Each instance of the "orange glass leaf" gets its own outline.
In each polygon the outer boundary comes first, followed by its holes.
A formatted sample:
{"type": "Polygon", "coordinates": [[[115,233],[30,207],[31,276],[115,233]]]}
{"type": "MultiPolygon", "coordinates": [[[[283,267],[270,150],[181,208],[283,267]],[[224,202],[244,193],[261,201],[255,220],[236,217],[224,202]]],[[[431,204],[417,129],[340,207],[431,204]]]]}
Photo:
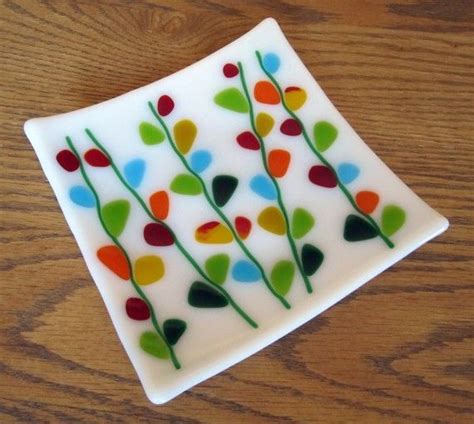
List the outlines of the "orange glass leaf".
{"type": "Polygon", "coordinates": [[[109,245],[100,248],[97,252],[97,257],[105,266],[119,277],[125,280],[130,280],[130,271],[128,263],[126,258],[124,254],[121,249],[114,245],[109,245]]]}
{"type": "Polygon", "coordinates": [[[286,174],[290,163],[291,157],[290,153],[288,151],[281,149],[275,149],[270,152],[268,158],[268,163],[270,172],[272,176],[277,178],[282,177],[286,174]]]}
{"type": "Polygon", "coordinates": [[[158,219],[163,220],[167,218],[169,213],[169,197],[166,191],[158,191],[151,196],[149,200],[152,212],[154,216],[158,219]]]}
{"type": "Polygon", "coordinates": [[[275,87],[270,82],[266,81],[258,81],[254,88],[254,95],[256,100],[261,103],[273,105],[279,104],[280,100],[280,97],[275,87]]]}
{"type": "Polygon", "coordinates": [[[356,194],[356,202],[359,208],[365,213],[369,214],[373,212],[376,208],[379,202],[379,196],[377,193],[370,191],[362,191],[356,194]]]}

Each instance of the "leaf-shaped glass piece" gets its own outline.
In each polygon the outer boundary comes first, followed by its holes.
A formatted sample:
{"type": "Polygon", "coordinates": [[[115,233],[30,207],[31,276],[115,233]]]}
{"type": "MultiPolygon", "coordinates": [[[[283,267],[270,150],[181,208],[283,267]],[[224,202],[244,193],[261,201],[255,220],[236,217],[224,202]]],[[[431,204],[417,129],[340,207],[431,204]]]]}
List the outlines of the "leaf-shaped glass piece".
{"type": "Polygon", "coordinates": [[[243,94],[239,89],[235,88],[228,88],[218,93],[214,98],[215,103],[220,106],[235,112],[243,113],[247,113],[249,110],[249,106],[247,101],[243,94]]]}
{"type": "Polygon", "coordinates": [[[208,258],[205,263],[205,268],[208,275],[211,280],[216,283],[220,285],[224,284],[226,279],[230,263],[229,255],[225,254],[217,254],[208,258]]]}
{"type": "Polygon", "coordinates": [[[287,150],[279,149],[274,149],[269,152],[268,159],[268,166],[270,173],[273,177],[278,178],[283,177],[287,173],[290,163],[291,159],[291,155],[287,150]]]}
{"type": "Polygon", "coordinates": [[[168,193],[165,191],[158,191],[151,195],[149,201],[151,209],[153,214],[157,219],[162,220],[166,219],[169,213],[169,209],[170,205],[168,193]]]}
{"type": "Polygon", "coordinates": [[[193,171],[197,173],[201,173],[205,171],[209,166],[212,162],[212,157],[211,153],[207,150],[198,150],[193,152],[190,158],[190,165],[193,171]]]}
{"type": "Polygon", "coordinates": [[[344,229],[344,239],[348,241],[353,242],[361,241],[371,239],[377,237],[378,233],[376,229],[366,220],[356,215],[350,214],[346,219],[344,229]]]}
{"type": "Polygon", "coordinates": [[[252,227],[252,223],[247,217],[241,216],[237,216],[234,221],[235,228],[239,236],[242,240],[245,240],[249,235],[251,231],[252,227]]]}
{"type": "Polygon", "coordinates": [[[69,194],[71,200],[76,204],[83,207],[87,208],[91,208],[95,207],[96,203],[94,196],[90,189],[84,186],[75,186],[70,189],[69,194]]]}
{"type": "Polygon", "coordinates": [[[114,245],[107,245],[109,246],[104,246],[98,249],[97,254],[98,259],[109,269],[118,276],[124,280],[130,280],[130,271],[129,267],[128,262],[125,255],[122,250],[118,247],[114,245]]]}
{"type": "Polygon", "coordinates": [[[255,282],[261,279],[261,273],[259,269],[251,262],[247,260],[238,260],[234,265],[232,269],[232,277],[235,281],[245,283],[250,283],[255,282]]]}
{"type": "Polygon", "coordinates": [[[148,256],[143,256],[137,259],[134,266],[134,274],[136,282],[141,285],[148,285],[154,283],[158,281],[163,277],[165,272],[165,268],[163,260],[159,256],[153,255],[146,255],[148,256]]]}
{"type": "Polygon", "coordinates": [[[275,200],[277,197],[277,193],[274,185],[272,181],[266,175],[260,174],[253,177],[250,182],[250,186],[251,190],[260,196],[268,200],[275,200]]]}
{"type": "Polygon", "coordinates": [[[261,137],[265,137],[270,133],[273,128],[275,122],[272,116],[264,112],[262,112],[257,114],[256,121],[256,128],[257,132],[261,137]]]}
{"type": "Polygon", "coordinates": [[[256,100],[260,103],[266,104],[273,105],[280,103],[280,97],[275,87],[271,82],[267,81],[258,81],[254,88],[254,96],[256,100]]]}
{"type": "Polygon", "coordinates": [[[213,287],[200,281],[195,281],[192,285],[189,291],[188,296],[188,302],[191,306],[201,308],[219,308],[227,306],[229,303],[225,296],[213,287]]]}
{"type": "Polygon", "coordinates": [[[293,262],[286,260],[282,260],[277,262],[272,269],[270,277],[272,284],[278,294],[285,296],[289,291],[291,287],[294,278],[295,268],[293,262]]]}
{"type": "Polygon", "coordinates": [[[56,159],[62,168],[68,172],[73,172],[80,168],[80,164],[79,160],[77,157],[73,152],[67,149],[63,149],[65,150],[61,150],[56,156],[56,159]]]}
{"type": "Polygon", "coordinates": [[[147,331],[141,334],[139,342],[140,346],[143,350],[149,354],[161,359],[169,359],[170,355],[168,348],[165,342],[157,333],[151,331],[147,331]]]}
{"type": "Polygon", "coordinates": [[[154,145],[159,144],[165,140],[165,135],[163,131],[154,125],[150,123],[146,122],[142,122],[139,126],[139,133],[142,140],[144,144],[149,145],[154,145]]]}
{"type": "Polygon", "coordinates": [[[126,225],[130,210],[130,204],[128,200],[121,199],[110,202],[103,206],[102,211],[102,215],[105,226],[110,233],[115,237],[119,237],[126,225]]]}
{"type": "Polygon", "coordinates": [[[304,272],[307,276],[311,276],[318,270],[322,263],[324,259],[324,254],[320,249],[313,245],[309,244],[305,244],[302,249],[302,263],[304,272]]]}
{"type": "Polygon", "coordinates": [[[225,205],[229,201],[236,189],[238,184],[238,180],[236,177],[229,175],[219,175],[213,178],[212,184],[212,188],[213,196],[217,206],[221,207],[225,205]]]}
{"type": "Polygon", "coordinates": [[[286,230],[285,221],[283,216],[281,212],[278,208],[274,206],[270,206],[261,211],[257,219],[258,224],[263,228],[268,231],[274,234],[278,235],[282,235],[286,234],[286,230]]]}
{"type": "Polygon", "coordinates": [[[201,184],[198,179],[194,176],[189,174],[180,174],[175,177],[171,183],[170,188],[173,192],[184,195],[198,195],[202,193],[202,188],[201,184]]]}
{"type": "Polygon", "coordinates": [[[306,101],[307,97],[306,91],[303,88],[291,86],[286,88],[284,92],[284,96],[285,102],[287,106],[290,110],[295,111],[302,107],[306,101]]]}
{"type": "Polygon", "coordinates": [[[187,154],[191,148],[195,140],[197,133],[197,128],[193,121],[188,119],[184,119],[179,121],[174,125],[173,129],[175,141],[178,149],[182,154],[187,154]]]}
{"type": "Polygon", "coordinates": [[[293,214],[291,226],[291,230],[292,234],[295,239],[299,239],[305,236],[313,227],[315,223],[315,220],[311,214],[306,210],[302,208],[296,208],[293,214]]]}
{"type": "Polygon", "coordinates": [[[199,242],[205,244],[225,244],[233,242],[233,236],[231,232],[228,227],[222,224],[217,221],[210,221],[198,227],[195,232],[195,239],[199,242]]]}
{"type": "Polygon", "coordinates": [[[326,121],[319,121],[314,125],[313,132],[316,147],[321,153],[329,149],[336,139],[338,134],[338,129],[330,123],[326,121]]]}
{"type": "Polygon", "coordinates": [[[401,228],[405,222],[406,218],[406,214],[404,210],[400,207],[396,205],[388,205],[383,208],[382,214],[382,230],[386,236],[391,236],[401,228]]]}
{"type": "Polygon", "coordinates": [[[140,298],[132,297],[127,299],[125,306],[126,312],[129,318],[138,321],[144,321],[149,319],[151,315],[149,307],[147,303],[140,298]]]}
{"type": "Polygon", "coordinates": [[[163,331],[166,338],[168,342],[173,347],[178,341],[186,330],[187,326],[186,322],[182,320],[178,319],[167,319],[163,324],[163,331]]]}
{"type": "Polygon", "coordinates": [[[360,174],[360,170],[358,166],[352,163],[346,162],[340,164],[337,169],[337,174],[341,182],[345,184],[349,184],[355,180],[359,175],[360,174]]]}
{"type": "Polygon", "coordinates": [[[127,181],[133,188],[137,188],[141,183],[143,179],[145,172],[146,166],[146,162],[142,159],[135,159],[128,162],[124,167],[124,174],[127,181]]]}
{"type": "Polygon", "coordinates": [[[356,200],[355,198],[358,207],[366,214],[371,214],[376,208],[378,204],[380,199],[378,194],[372,191],[361,191],[356,194],[356,200]]]}
{"type": "Polygon", "coordinates": [[[143,233],[145,241],[152,246],[158,246],[162,247],[166,246],[170,246],[174,244],[175,240],[174,236],[169,227],[159,222],[154,222],[147,224],[144,228],[143,233]]]}

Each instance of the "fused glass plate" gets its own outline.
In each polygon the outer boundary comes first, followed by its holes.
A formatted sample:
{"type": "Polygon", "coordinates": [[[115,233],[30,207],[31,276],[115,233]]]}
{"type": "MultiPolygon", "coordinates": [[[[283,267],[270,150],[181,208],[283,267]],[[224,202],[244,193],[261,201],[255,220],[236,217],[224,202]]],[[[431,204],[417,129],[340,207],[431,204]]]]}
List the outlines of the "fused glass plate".
{"type": "Polygon", "coordinates": [[[308,321],[448,227],[447,221],[415,195],[366,145],[333,106],[293,50],[275,21],[268,18],[241,38],[199,62],[171,76],[104,103],[62,115],[28,121],[24,129],[35,150],[109,312],[117,332],[151,401],[160,404],[254,353],[308,321]]]}

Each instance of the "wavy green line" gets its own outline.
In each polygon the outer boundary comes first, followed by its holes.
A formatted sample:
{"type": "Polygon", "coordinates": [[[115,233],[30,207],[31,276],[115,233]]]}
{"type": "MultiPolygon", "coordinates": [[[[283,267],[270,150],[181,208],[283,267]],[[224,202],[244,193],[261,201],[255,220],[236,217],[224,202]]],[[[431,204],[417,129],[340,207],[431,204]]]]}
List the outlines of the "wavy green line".
{"type": "Polygon", "coordinates": [[[201,176],[191,168],[182,154],[178,150],[166,124],[155,110],[152,103],[148,102],[149,107],[155,117],[159,122],[165,132],[171,146],[178,157],[184,166],[200,183],[202,187],[204,195],[208,203],[226,224],[232,233],[237,243],[244,253],[254,264],[259,270],[263,280],[268,289],[288,310],[291,306],[284,297],[280,295],[276,292],[268,279],[262,266],[243,243],[233,227],[232,224],[226,216],[217,205],[213,201],[201,176]]]}
{"type": "Polygon", "coordinates": [[[260,150],[262,162],[267,175],[272,181],[277,193],[277,202],[284,217],[287,237],[293,256],[305,285],[307,292],[312,294],[313,290],[311,283],[305,273],[299,256],[297,250],[296,245],[291,233],[288,214],[282,198],[281,190],[277,181],[269,170],[267,161],[265,144],[263,139],[258,132],[255,123],[255,119],[253,106],[246,82],[243,67],[240,61],[238,62],[239,74],[242,86],[249,105],[249,116],[252,129],[259,141],[261,146],[260,150]]]}
{"type": "Polygon", "coordinates": [[[176,369],[180,369],[181,367],[180,363],[175,354],[174,350],[167,340],[158,323],[155,311],[150,300],[147,297],[136,281],[133,275],[133,269],[131,261],[126,251],[117,238],[111,234],[103,220],[99,197],[84,168],[83,162],[70,137],[67,135],[66,140],[68,145],[79,160],[81,174],[85,182],[93,194],[96,202],[96,209],[99,220],[105,232],[117,247],[121,250],[125,257],[130,271],[130,279],[135,290],[142,299],[147,305],[150,311],[152,324],[166,345],[173,363],[176,369]]]}
{"type": "Polygon", "coordinates": [[[284,108],[289,115],[298,122],[302,130],[303,137],[306,143],[319,160],[332,171],[337,181],[338,186],[356,211],[366,219],[374,226],[382,240],[386,243],[389,248],[393,248],[394,244],[382,231],[376,221],[369,215],[365,213],[359,208],[350,192],[340,180],[334,168],[314,146],[309,136],[303,123],[300,119],[287,105],[285,101],[284,94],[280,86],[272,74],[267,71],[263,65],[261,55],[259,51],[255,51],[261,69],[272,82],[276,88],[280,96],[284,108]]]}

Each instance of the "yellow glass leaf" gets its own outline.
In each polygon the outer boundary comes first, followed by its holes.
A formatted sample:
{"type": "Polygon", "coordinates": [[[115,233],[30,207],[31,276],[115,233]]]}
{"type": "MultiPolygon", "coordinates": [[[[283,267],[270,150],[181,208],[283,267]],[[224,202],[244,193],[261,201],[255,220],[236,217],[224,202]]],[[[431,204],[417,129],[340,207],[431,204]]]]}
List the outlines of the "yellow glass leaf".
{"type": "Polygon", "coordinates": [[[272,233],[279,235],[284,235],[286,232],[285,220],[280,210],[277,207],[271,206],[264,209],[259,215],[257,221],[260,226],[266,230],[272,233]]]}
{"type": "Polygon", "coordinates": [[[196,229],[195,234],[195,239],[199,242],[205,244],[224,244],[229,243],[233,241],[233,237],[231,231],[227,227],[220,223],[216,221],[212,221],[202,225],[196,229]]]}
{"type": "Polygon", "coordinates": [[[165,272],[165,269],[163,261],[160,257],[153,255],[143,256],[137,259],[135,263],[134,272],[134,276],[137,283],[141,285],[146,285],[151,284],[160,280],[163,276],[165,272]]]}
{"type": "Polygon", "coordinates": [[[179,121],[175,124],[173,129],[175,141],[178,149],[182,154],[187,154],[191,148],[193,144],[197,134],[197,127],[190,119],[184,119],[179,121]]]}
{"type": "Polygon", "coordinates": [[[256,120],[256,126],[257,132],[261,137],[265,137],[270,133],[273,128],[275,122],[272,116],[266,113],[262,112],[257,115],[256,120]]]}
{"type": "Polygon", "coordinates": [[[290,110],[295,111],[303,106],[307,99],[307,95],[304,89],[297,87],[289,87],[285,89],[284,97],[286,104],[290,110]]]}

